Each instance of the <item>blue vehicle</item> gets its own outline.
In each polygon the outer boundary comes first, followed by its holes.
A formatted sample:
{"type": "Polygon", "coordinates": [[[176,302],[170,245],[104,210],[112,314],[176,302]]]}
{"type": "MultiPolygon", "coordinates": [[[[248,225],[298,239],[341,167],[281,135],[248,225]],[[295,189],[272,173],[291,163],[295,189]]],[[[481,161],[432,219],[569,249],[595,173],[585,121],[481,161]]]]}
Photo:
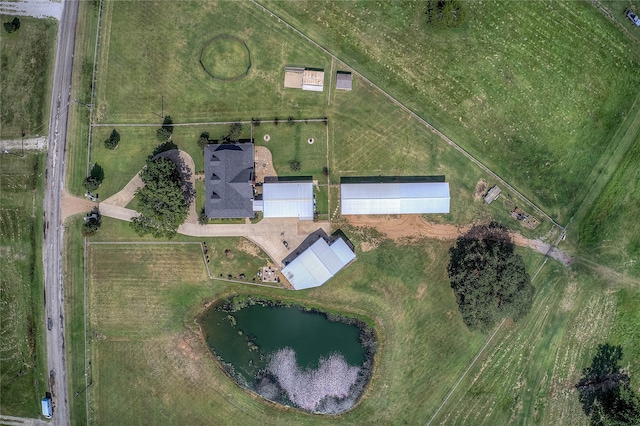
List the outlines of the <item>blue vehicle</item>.
{"type": "Polygon", "coordinates": [[[52,419],[52,401],[51,397],[46,397],[42,399],[42,415],[48,419],[52,419]]]}

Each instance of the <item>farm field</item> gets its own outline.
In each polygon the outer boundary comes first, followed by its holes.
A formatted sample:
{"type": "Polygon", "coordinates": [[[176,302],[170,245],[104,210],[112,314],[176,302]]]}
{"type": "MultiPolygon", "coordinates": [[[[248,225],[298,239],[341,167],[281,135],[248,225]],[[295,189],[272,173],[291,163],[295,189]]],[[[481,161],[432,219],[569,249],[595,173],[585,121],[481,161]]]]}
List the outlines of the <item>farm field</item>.
{"type": "Polygon", "coordinates": [[[263,1],[264,5],[357,69],[461,145],[543,208],[561,224],[569,219],[595,178],[590,176],[593,167],[608,148],[617,144],[612,136],[639,93],[630,88],[639,86],[638,49],[612,24],[587,2],[516,2],[506,8],[493,1],[467,3],[467,21],[460,30],[436,31],[426,27],[424,6],[418,2],[330,2],[317,9],[311,2],[263,1]],[[584,28],[589,28],[589,37],[585,36],[584,28]]]}
{"type": "MultiPolygon", "coordinates": [[[[102,200],[123,188],[159,143],[155,136],[164,112],[176,123],[262,119],[260,126],[245,125],[240,137],[270,148],[278,175],[309,175],[326,185],[322,167],[329,167],[329,186],[316,187],[319,214],[333,218],[332,229],[342,229],[355,245],[358,260],[323,287],[303,292],[268,289],[208,279],[199,244],[137,244],[157,241],[150,237],[136,237],[128,223],[105,218],[99,234],[90,238],[86,253],[87,294],[83,282],[83,239],[79,236],[80,218],[67,222],[66,297],[70,319],[71,402],[74,424],[160,423],[165,424],[311,424],[335,423],[335,419],[278,408],[237,388],[212,361],[192,321],[207,301],[237,293],[262,295],[359,315],[375,320],[382,341],[373,382],[363,403],[339,418],[345,423],[446,424],[588,424],[574,387],[600,343],[622,344],[635,388],[640,381],[638,315],[636,235],[626,226],[634,210],[621,209],[637,201],[627,182],[636,182],[639,139],[626,129],[636,129],[638,69],[636,49],[595,9],[584,3],[515,2],[509,10],[487,1],[468,3],[470,18],[462,29],[437,33],[424,28],[424,13],[412,2],[325,2],[321,11],[310,2],[260,1],[319,42],[470,151],[563,224],[574,217],[562,249],[576,252],[576,262],[568,268],[529,250],[520,249],[537,290],[531,313],[519,323],[505,322],[472,365],[489,336],[469,331],[462,322],[446,273],[450,241],[416,239],[389,241],[370,228],[353,228],[336,213],[341,176],[412,175],[443,175],[451,187],[451,214],[428,216],[429,221],[461,225],[495,220],[530,238],[556,239],[560,232],[545,220],[534,230],[524,230],[508,213],[523,202],[504,188],[501,197],[489,207],[482,202],[482,191],[496,182],[355,73],[352,92],[335,91],[334,71],[348,69],[250,2],[129,2],[105,2],[97,86],[97,123],[113,125],[94,128],[91,162],[105,168],[105,180],[98,191],[102,200]],[[201,68],[197,58],[206,42],[222,33],[242,39],[251,51],[251,69],[246,77],[229,83],[212,79],[201,68]],[[324,67],[326,91],[318,93],[283,88],[284,65],[324,67]],[[102,145],[114,127],[122,135],[119,147],[112,152],[102,145]],[[329,123],[287,123],[288,118],[327,117],[329,123]],[[85,360],[84,297],[88,301],[87,332],[90,358],[85,360]],[[301,169],[293,174],[288,165],[292,158],[301,161],[301,169]],[[158,123],[152,127],[126,127],[118,123],[158,123]],[[599,190],[588,192],[595,181],[599,190]]],[[[267,259],[260,250],[243,250],[246,239],[207,239],[213,277],[248,276],[267,259]]],[[[197,174],[205,168],[198,137],[206,131],[213,140],[227,133],[228,125],[175,126],[171,141],[194,157],[197,174]]],[[[70,179],[79,194],[87,155],[78,105],[77,140],[70,179]]],[[[93,46],[85,43],[82,75],[85,80],[93,46]]],[[[223,74],[228,70],[209,55],[207,66],[223,74]]],[[[178,235],[172,242],[201,243],[201,239],[178,235]]],[[[196,182],[198,206],[203,204],[204,184],[196,182]]],[[[235,68],[244,66],[233,57],[224,59],[235,68]]],[[[92,21],[87,19],[85,33],[91,34],[92,21]]],[[[93,13],[88,2],[83,4],[88,17],[93,13]]],[[[223,44],[216,55],[229,53],[223,44]]]]}
{"type": "Polygon", "coordinates": [[[42,205],[45,156],[41,154],[28,154],[23,158],[12,155],[0,155],[0,246],[2,253],[0,260],[0,336],[0,396],[0,413],[9,415],[35,417],[40,414],[39,402],[48,386],[48,374],[46,365],[45,322],[43,291],[42,250],[43,216],[42,205]]]}
{"type": "MultiPolygon", "coordinates": [[[[56,21],[52,19],[38,19],[20,16],[20,29],[9,35],[3,28],[0,40],[0,117],[0,139],[19,139],[24,132],[28,138],[47,134],[50,97],[49,92],[52,75],[57,27],[56,21]]],[[[12,20],[14,16],[0,15],[0,22],[4,23],[12,20]]]]}

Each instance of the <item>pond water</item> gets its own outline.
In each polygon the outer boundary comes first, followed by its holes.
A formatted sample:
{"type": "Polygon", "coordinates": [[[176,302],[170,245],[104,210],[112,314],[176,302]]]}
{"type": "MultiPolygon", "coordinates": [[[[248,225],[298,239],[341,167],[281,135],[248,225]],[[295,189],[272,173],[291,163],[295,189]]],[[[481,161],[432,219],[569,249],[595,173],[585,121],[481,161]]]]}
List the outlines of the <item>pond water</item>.
{"type": "Polygon", "coordinates": [[[369,378],[373,356],[375,335],[371,329],[362,324],[358,325],[329,320],[324,313],[306,311],[299,307],[263,302],[236,310],[225,304],[211,308],[200,317],[200,323],[207,344],[228,372],[240,386],[251,390],[270,400],[312,412],[337,413],[345,411],[352,407],[364,390],[369,378]]]}

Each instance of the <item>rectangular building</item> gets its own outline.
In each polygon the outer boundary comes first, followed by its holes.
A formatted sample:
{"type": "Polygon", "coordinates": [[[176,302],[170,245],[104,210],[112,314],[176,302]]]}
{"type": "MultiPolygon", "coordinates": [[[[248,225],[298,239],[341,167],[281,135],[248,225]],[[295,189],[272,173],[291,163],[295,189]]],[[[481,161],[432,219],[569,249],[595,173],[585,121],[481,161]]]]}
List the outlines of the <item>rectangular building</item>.
{"type": "Polygon", "coordinates": [[[341,183],[341,215],[348,215],[411,214],[442,213],[450,213],[450,201],[449,184],[445,182],[388,182],[383,183],[341,183]]]}
{"type": "Polygon", "coordinates": [[[236,143],[234,144],[210,144],[205,146],[204,150],[205,172],[205,214],[210,218],[239,218],[254,217],[253,201],[254,197],[253,189],[254,169],[254,143],[236,143]]]}
{"type": "Polygon", "coordinates": [[[262,209],[264,218],[282,217],[283,218],[297,218],[300,220],[313,220],[314,214],[314,206],[313,183],[310,179],[309,181],[275,182],[265,182],[263,185],[263,204],[262,209]]]}

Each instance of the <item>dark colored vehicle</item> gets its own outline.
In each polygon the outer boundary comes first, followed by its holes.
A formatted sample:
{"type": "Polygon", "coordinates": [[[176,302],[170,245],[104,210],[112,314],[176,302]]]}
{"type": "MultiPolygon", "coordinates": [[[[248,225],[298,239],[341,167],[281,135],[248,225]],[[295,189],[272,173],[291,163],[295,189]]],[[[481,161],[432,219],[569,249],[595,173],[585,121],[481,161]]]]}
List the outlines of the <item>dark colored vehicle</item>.
{"type": "Polygon", "coordinates": [[[53,323],[51,318],[49,317],[47,321],[47,326],[48,330],[52,330],[53,323]]]}
{"type": "Polygon", "coordinates": [[[288,249],[289,249],[289,246],[286,240],[283,240],[282,242],[284,246],[288,249]]]}
{"type": "Polygon", "coordinates": [[[626,17],[637,27],[640,26],[640,19],[632,10],[628,9],[627,9],[625,13],[626,17]]]}

